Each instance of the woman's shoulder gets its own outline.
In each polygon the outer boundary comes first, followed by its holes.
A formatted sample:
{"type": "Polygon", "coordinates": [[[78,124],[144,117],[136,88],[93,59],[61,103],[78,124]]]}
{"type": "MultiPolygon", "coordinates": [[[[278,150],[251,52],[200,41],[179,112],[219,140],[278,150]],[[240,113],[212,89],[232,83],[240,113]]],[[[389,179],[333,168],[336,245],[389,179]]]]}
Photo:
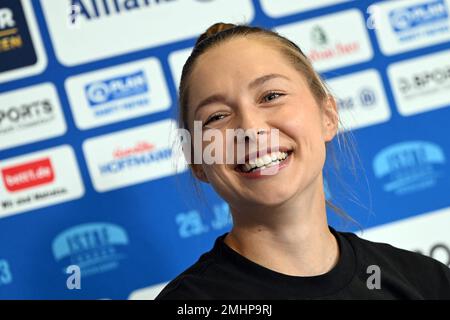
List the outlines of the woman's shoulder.
{"type": "Polygon", "coordinates": [[[427,266],[437,266],[438,268],[442,268],[446,271],[450,271],[448,267],[439,261],[430,257],[417,252],[403,249],[387,243],[368,240],[354,233],[348,232],[338,232],[343,236],[348,239],[355,249],[361,253],[365,253],[366,259],[369,255],[378,258],[386,258],[404,265],[412,267],[427,266]],[[410,265],[412,261],[414,264],[410,265]]]}
{"type": "Polygon", "coordinates": [[[367,272],[368,266],[378,266],[381,273],[382,278],[401,279],[413,285],[423,292],[429,292],[430,296],[438,295],[450,298],[450,267],[435,259],[417,252],[402,249],[387,243],[371,241],[349,232],[338,232],[350,242],[356,253],[359,262],[365,269],[361,271],[367,272]]]}
{"type": "Polygon", "coordinates": [[[194,297],[197,299],[207,298],[210,296],[205,296],[206,292],[215,290],[216,285],[215,280],[220,273],[219,269],[223,269],[227,266],[218,258],[221,242],[226,235],[226,233],[216,239],[213,247],[210,251],[203,253],[195,263],[186,269],[167,284],[155,299],[156,300],[167,300],[190,299],[194,297]]]}
{"type": "Polygon", "coordinates": [[[211,265],[215,263],[215,260],[211,252],[206,252],[196,262],[181,273],[168,283],[158,295],[154,300],[168,300],[189,299],[193,294],[192,290],[195,290],[194,284],[202,281],[203,276],[205,272],[211,265]]]}

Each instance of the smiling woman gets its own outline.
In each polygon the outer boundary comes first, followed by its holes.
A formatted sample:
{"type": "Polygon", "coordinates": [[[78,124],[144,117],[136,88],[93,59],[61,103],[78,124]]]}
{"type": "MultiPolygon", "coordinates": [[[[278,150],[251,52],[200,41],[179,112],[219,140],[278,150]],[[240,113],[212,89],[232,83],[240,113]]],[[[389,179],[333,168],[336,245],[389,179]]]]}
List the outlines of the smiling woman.
{"type": "MultiPolygon", "coordinates": [[[[232,163],[193,163],[187,159],[194,176],[200,181],[211,184],[214,189],[229,205],[233,220],[233,226],[230,232],[218,237],[212,250],[202,255],[199,260],[170,283],[156,299],[333,299],[450,298],[450,272],[447,267],[433,259],[384,244],[366,241],[351,233],[339,232],[327,225],[326,206],[331,204],[325,200],[322,174],[330,143],[338,135],[339,117],[334,98],[328,92],[320,77],[297,45],[274,32],[256,27],[219,23],[212,26],[200,36],[192,53],[183,69],[179,93],[180,114],[179,126],[194,134],[206,135],[212,130],[224,134],[228,130],[255,130],[250,140],[224,139],[223,154],[242,145],[247,148],[256,141],[266,140],[277,132],[276,145],[271,144],[263,148],[258,145],[256,152],[246,152],[242,163],[237,163],[239,157],[234,157],[232,163]],[[193,131],[196,120],[202,122],[201,133],[193,131]]],[[[199,147],[205,150],[211,142],[204,139],[199,147]]]]}

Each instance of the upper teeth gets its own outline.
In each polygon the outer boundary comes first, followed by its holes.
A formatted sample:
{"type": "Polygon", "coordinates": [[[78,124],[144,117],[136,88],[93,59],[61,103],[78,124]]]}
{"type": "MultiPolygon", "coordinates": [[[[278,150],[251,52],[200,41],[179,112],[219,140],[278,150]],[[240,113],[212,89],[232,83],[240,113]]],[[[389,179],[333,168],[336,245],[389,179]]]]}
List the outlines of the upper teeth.
{"type": "Polygon", "coordinates": [[[268,167],[277,164],[281,161],[287,158],[288,154],[287,152],[273,152],[257,158],[255,159],[249,160],[249,162],[243,165],[244,172],[245,171],[249,171],[257,167],[259,168],[262,167],[268,167]]]}

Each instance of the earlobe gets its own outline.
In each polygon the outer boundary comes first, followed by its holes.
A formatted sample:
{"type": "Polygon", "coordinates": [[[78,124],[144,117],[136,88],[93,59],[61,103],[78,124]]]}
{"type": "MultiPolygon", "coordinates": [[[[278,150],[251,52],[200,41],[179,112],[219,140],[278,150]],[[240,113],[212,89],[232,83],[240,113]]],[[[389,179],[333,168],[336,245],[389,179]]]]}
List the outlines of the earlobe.
{"type": "Polygon", "coordinates": [[[337,133],[338,129],[339,115],[338,115],[336,102],[333,96],[332,95],[328,95],[327,100],[324,107],[324,125],[325,141],[331,141],[337,133]]]}

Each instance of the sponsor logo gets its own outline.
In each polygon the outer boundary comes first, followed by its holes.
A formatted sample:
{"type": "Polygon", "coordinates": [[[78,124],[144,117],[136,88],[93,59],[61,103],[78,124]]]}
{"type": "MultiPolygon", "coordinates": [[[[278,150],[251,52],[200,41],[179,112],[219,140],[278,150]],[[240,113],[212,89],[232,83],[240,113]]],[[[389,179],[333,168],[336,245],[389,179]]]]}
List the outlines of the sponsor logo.
{"type": "Polygon", "coordinates": [[[11,192],[14,192],[33,187],[49,183],[54,180],[54,171],[49,158],[47,158],[3,169],[1,171],[4,184],[7,190],[11,192]]]}
{"type": "Polygon", "coordinates": [[[70,147],[65,146],[58,147],[21,156],[15,158],[2,160],[0,167],[0,171],[2,177],[0,189],[0,217],[23,212],[79,198],[84,194],[84,189],[81,180],[73,151],[70,147]]]}
{"type": "Polygon", "coordinates": [[[210,1],[188,0],[65,0],[58,1],[49,0],[40,0],[55,49],[57,57],[61,63],[67,66],[72,66],[131,52],[150,48],[191,38],[200,35],[204,30],[204,18],[208,17],[209,21],[234,21],[238,19],[240,23],[248,23],[253,20],[254,12],[252,0],[218,0],[210,1]],[[174,24],[189,25],[189,28],[173,28],[174,24]]]}
{"type": "Polygon", "coordinates": [[[143,72],[140,71],[135,73],[124,75],[111,79],[90,83],[85,86],[85,94],[90,108],[95,108],[94,114],[98,117],[107,116],[112,113],[116,113],[123,109],[126,112],[132,109],[136,108],[149,106],[149,91],[147,81],[143,72]]]}
{"type": "Polygon", "coordinates": [[[378,152],[373,161],[373,168],[376,178],[380,179],[384,192],[391,192],[397,195],[402,195],[411,193],[430,188],[436,185],[437,181],[442,177],[443,173],[442,167],[446,162],[446,158],[442,149],[439,145],[425,141],[408,141],[389,146],[378,152]]]}
{"type": "Polygon", "coordinates": [[[304,1],[280,0],[261,0],[261,5],[264,11],[270,16],[275,17],[279,17],[287,15],[316,9],[340,3],[346,2],[352,0],[326,0],[304,1]]]}
{"type": "MultiPolygon", "coordinates": [[[[29,125],[33,126],[36,122],[33,121],[41,115],[44,115],[44,122],[52,120],[53,116],[47,117],[45,116],[53,114],[53,108],[51,101],[47,99],[43,100],[36,100],[16,106],[12,106],[0,111],[0,126],[5,126],[9,124],[15,124],[20,123],[20,127],[30,126],[29,125]],[[8,123],[5,125],[6,121],[8,123]]],[[[13,129],[13,127],[9,125],[8,129],[1,129],[1,132],[9,131],[13,129]]]]}
{"type": "Polygon", "coordinates": [[[435,1],[429,1],[425,3],[404,7],[390,11],[388,15],[391,26],[397,34],[400,41],[407,41],[417,37],[424,36],[438,32],[447,31],[449,27],[448,22],[448,10],[444,0],[439,0],[435,1]]]}
{"type": "Polygon", "coordinates": [[[31,65],[35,64],[37,61],[37,56],[34,49],[28,25],[26,21],[21,1],[13,0],[3,0],[0,9],[0,58],[2,62],[0,65],[0,72],[4,72],[9,70],[31,65]]]}
{"type": "Polygon", "coordinates": [[[309,59],[314,63],[322,60],[335,59],[341,56],[352,55],[360,50],[360,45],[358,41],[344,42],[337,41],[335,42],[330,41],[328,36],[323,28],[319,26],[314,26],[311,31],[311,37],[312,43],[316,46],[308,54],[309,59]]]}
{"type": "Polygon", "coordinates": [[[143,72],[139,71],[134,73],[99,82],[89,83],[85,88],[85,92],[88,99],[89,105],[93,107],[113,101],[142,94],[148,92],[148,88],[147,81],[143,72]]]}
{"type": "Polygon", "coordinates": [[[66,88],[68,92],[70,104],[78,127],[82,129],[86,129],[165,110],[170,107],[171,102],[160,63],[157,59],[151,58],[71,77],[66,82],[66,88]]]}
{"type": "Polygon", "coordinates": [[[0,82],[6,81],[25,76],[41,72],[45,67],[46,63],[43,53],[42,44],[38,34],[30,2],[19,0],[3,0],[0,4],[0,73],[2,73],[0,77],[0,82]]]}
{"type": "Polygon", "coordinates": [[[275,28],[277,32],[287,37],[296,43],[310,60],[318,71],[322,72],[370,60],[373,56],[372,48],[369,40],[365,23],[362,13],[357,10],[353,9],[303,21],[275,28]],[[339,28],[335,27],[339,24],[339,28]]]}
{"type": "Polygon", "coordinates": [[[70,6],[73,10],[71,14],[71,19],[75,24],[78,18],[87,21],[89,21],[113,15],[118,15],[145,8],[149,8],[171,2],[175,2],[178,0],[162,0],[158,1],[142,0],[131,0],[133,1],[125,0],[70,0],[70,6]]]}
{"type": "Polygon", "coordinates": [[[386,98],[381,78],[376,70],[368,70],[332,79],[327,81],[330,87],[337,97],[336,101],[340,116],[343,126],[340,130],[356,129],[373,125],[388,121],[391,115],[390,108],[386,98]]]}
{"type": "Polygon", "coordinates": [[[164,120],[159,122],[125,130],[86,140],[83,144],[84,153],[87,160],[89,170],[94,186],[97,191],[102,192],[173,175],[187,169],[184,161],[177,164],[172,148],[171,134],[175,132],[176,126],[174,121],[170,120],[164,120]]]}
{"type": "Polygon", "coordinates": [[[406,116],[450,106],[450,98],[448,94],[450,87],[450,51],[445,51],[393,64],[389,66],[388,71],[389,79],[393,88],[393,91],[397,106],[402,115],[406,116]]]}
{"type": "Polygon", "coordinates": [[[5,93],[0,95],[0,150],[15,146],[20,145],[61,135],[66,131],[66,126],[56,90],[52,84],[47,83],[27,88],[5,93]]]}
{"type": "Polygon", "coordinates": [[[8,284],[12,283],[13,279],[12,275],[8,261],[4,259],[0,259],[0,287],[4,285],[8,285],[8,284]]]}
{"type": "Polygon", "coordinates": [[[140,141],[129,147],[118,147],[112,154],[112,160],[104,163],[99,163],[99,169],[101,174],[104,175],[119,173],[122,171],[131,169],[134,167],[138,167],[150,165],[154,162],[171,160],[172,155],[172,150],[168,148],[155,149],[155,146],[144,141],[140,141]]]}
{"type": "Polygon", "coordinates": [[[376,98],[375,92],[370,88],[363,88],[358,90],[356,97],[356,99],[353,97],[347,97],[339,98],[337,102],[337,103],[339,110],[349,109],[353,109],[356,105],[360,105],[366,107],[370,107],[375,105],[377,99],[376,98]]]}
{"type": "Polygon", "coordinates": [[[370,6],[367,11],[371,13],[371,20],[382,50],[385,54],[390,55],[425,47],[450,40],[449,0],[412,0],[408,1],[383,1],[370,6]]]}
{"type": "Polygon", "coordinates": [[[82,277],[93,276],[91,275],[99,274],[119,268],[120,261],[126,258],[126,254],[125,250],[129,243],[128,235],[122,227],[113,224],[100,222],[98,223],[90,223],[75,226],[63,231],[55,237],[52,243],[52,250],[55,261],[61,265],[63,274],[65,274],[67,266],[72,265],[76,265],[80,267],[82,277]]]}
{"type": "Polygon", "coordinates": [[[399,84],[399,88],[402,94],[408,99],[412,99],[415,95],[420,94],[432,93],[441,87],[448,88],[450,87],[450,65],[439,67],[435,69],[417,73],[408,78],[403,77],[398,79],[399,84]]]}

